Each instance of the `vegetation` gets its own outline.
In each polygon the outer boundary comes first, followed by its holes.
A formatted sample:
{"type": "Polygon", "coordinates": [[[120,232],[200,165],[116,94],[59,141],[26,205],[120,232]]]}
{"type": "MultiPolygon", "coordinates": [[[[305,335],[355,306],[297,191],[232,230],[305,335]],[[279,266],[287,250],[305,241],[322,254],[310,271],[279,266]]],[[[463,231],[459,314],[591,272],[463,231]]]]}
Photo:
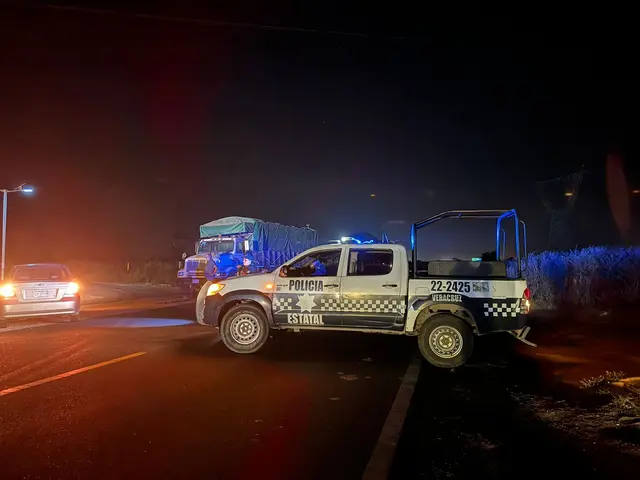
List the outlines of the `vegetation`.
{"type": "Polygon", "coordinates": [[[640,414],[640,388],[636,385],[635,378],[624,379],[628,376],[623,372],[611,372],[607,371],[602,375],[585,379],[580,381],[580,388],[587,390],[594,394],[604,396],[609,399],[608,407],[615,410],[624,416],[631,416],[638,421],[640,414]]]}
{"type": "Polygon", "coordinates": [[[94,282],[139,283],[153,284],[160,285],[174,285],[178,268],[178,261],[173,262],[161,260],[153,260],[134,262],[109,262],[72,260],[65,263],[75,277],[85,283],[94,282]]]}
{"type": "Polygon", "coordinates": [[[532,293],[534,309],[550,309],[566,307],[603,308],[628,305],[640,300],[640,247],[607,247],[601,246],[563,252],[548,251],[529,255],[525,276],[532,293]]]}

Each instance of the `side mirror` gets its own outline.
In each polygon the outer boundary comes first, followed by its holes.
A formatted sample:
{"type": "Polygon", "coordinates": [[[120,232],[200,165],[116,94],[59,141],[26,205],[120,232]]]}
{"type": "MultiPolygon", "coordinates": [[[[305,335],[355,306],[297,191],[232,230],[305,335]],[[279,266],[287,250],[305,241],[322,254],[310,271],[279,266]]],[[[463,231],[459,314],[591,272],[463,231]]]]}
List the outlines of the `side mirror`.
{"type": "Polygon", "coordinates": [[[287,265],[285,265],[281,267],[279,274],[280,277],[287,277],[289,270],[289,266],[287,265]]]}
{"type": "Polygon", "coordinates": [[[250,249],[250,247],[249,240],[244,240],[243,246],[244,250],[245,253],[249,251],[250,249]]]}
{"type": "Polygon", "coordinates": [[[187,257],[187,256],[186,252],[183,252],[181,257],[184,261],[187,257]]]}

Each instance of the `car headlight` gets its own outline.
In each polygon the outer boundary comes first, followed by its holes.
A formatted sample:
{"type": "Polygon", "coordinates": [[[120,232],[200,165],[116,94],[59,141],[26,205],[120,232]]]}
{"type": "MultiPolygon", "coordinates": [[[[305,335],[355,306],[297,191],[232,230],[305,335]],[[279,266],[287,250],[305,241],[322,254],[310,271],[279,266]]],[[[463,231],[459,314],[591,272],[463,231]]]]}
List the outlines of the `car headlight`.
{"type": "Polygon", "coordinates": [[[220,292],[225,286],[225,284],[216,283],[212,283],[208,288],[207,292],[207,296],[215,295],[216,294],[220,292]]]}

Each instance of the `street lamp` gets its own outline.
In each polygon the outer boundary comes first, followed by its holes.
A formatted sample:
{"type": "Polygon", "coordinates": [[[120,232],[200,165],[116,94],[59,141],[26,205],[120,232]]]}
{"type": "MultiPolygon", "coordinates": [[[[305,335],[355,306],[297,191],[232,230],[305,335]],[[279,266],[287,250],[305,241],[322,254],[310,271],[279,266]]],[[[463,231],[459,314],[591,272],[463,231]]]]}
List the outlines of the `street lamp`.
{"type": "Polygon", "coordinates": [[[25,194],[31,194],[34,192],[34,188],[23,183],[19,186],[13,189],[0,189],[3,194],[3,206],[2,229],[2,242],[1,263],[0,280],[4,280],[5,276],[5,266],[6,244],[6,231],[7,211],[7,207],[8,193],[21,192],[25,194]]]}

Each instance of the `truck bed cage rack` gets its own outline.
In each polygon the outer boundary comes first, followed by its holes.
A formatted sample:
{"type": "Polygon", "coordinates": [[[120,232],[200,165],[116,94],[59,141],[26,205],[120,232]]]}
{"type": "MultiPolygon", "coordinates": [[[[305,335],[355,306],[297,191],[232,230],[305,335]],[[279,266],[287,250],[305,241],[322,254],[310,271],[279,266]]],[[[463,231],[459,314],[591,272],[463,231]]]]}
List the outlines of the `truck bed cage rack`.
{"type": "Polygon", "coordinates": [[[422,220],[413,224],[411,230],[411,243],[413,272],[412,277],[417,279],[417,232],[422,228],[444,219],[496,219],[496,259],[502,262],[502,256],[506,248],[506,232],[501,227],[502,221],[510,218],[514,218],[514,228],[518,278],[520,278],[523,270],[520,251],[520,225],[523,231],[524,256],[527,257],[526,231],[526,225],[523,221],[519,219],[515,209],[501,210],[456,210],[446,211],[428,218],[422,220]]]}

